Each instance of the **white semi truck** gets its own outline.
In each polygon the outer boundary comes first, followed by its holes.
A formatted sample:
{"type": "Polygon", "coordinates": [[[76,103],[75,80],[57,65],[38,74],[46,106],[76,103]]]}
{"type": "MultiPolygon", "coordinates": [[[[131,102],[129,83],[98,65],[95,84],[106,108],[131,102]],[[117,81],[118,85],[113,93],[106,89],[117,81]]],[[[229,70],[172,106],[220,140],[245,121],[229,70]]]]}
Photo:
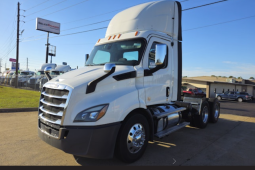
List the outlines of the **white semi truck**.
{"type": "MultiPolygon", "coordinates": [[[[152,141],[156,138],[161,138],[187,125],[205,128],[208,122],[216,123],[220,114],[220,104],[216,98],[199,98],[185,97],[181,102],[182,60],[182,38],[181,17],[182,11],[180,2],[167,0],[144,3],[127,9],[114,16],[110,22],[104,38],[98,40],[87,61],[85,67],[64,74],[47,82],[42,89],[39,107],[38,124],[38,133],[41,139],[51,145],[77,157],[102,158],[112,158],[114,154],[121,160],[128,163],[136,161],[142,156],[146,149],[148,141],[152,141]]],[[[49,72],[50,68],[46,68],[45,72],[50,80],[49,72]]]]}

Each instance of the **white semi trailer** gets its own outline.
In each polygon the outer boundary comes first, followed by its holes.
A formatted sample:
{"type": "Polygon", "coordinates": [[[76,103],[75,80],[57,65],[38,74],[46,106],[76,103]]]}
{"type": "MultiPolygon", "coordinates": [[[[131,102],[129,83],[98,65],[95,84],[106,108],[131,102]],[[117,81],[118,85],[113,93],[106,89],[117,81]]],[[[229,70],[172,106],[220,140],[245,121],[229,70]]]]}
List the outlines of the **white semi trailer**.
{"type": "MultiPolygon", "coordinates": [[[[112,158],[115,153],[119,159],[125,162],[133,162],[139,159],[145,151],[148,143],[156,138],[161,138],[189,124],[201,128],[205,128],[209,121],[213,123],[217,122],[220,112],[220,104],[216,98],[197,98],[185,97],[181,102],[182,60],[182,38],[181,17],[182,11],[180,2],[167,0],[144,3],[127,9],[114,16],[110,22],[104,38],[98,40],[87,61],[85,67],[66,73],[55,78],[45,84],[42,90],[39,107],[38,124],[38,133],[41,139],[51,145],[77,157],[102,158],[112,158]]],[[[45,70],[50,80],[49,68],[45,70]]]]}

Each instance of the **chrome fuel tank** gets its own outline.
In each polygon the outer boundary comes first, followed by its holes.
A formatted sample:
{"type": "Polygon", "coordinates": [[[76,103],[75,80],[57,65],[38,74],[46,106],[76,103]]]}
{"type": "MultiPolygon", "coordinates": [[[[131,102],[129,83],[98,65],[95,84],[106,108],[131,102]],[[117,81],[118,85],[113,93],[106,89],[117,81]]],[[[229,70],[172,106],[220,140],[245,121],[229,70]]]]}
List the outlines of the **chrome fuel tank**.
{"type": "MultiPolygon", "coordinates": [[[[161,131],[165,129],[167,129],[176,125],[181,121],[182,117],[180,112],[176,112],[178,113],[173,113],[165,117],[158,119],[157,122],[156,126],[157,128],[157,132],[161,131]]],[[[150,107],[150,111],[155,115],[159,115],[163,113],[169,113],[174,111],[178,107],[171,105],[164,105],[162,106],[154,106],[150,107]]]]}

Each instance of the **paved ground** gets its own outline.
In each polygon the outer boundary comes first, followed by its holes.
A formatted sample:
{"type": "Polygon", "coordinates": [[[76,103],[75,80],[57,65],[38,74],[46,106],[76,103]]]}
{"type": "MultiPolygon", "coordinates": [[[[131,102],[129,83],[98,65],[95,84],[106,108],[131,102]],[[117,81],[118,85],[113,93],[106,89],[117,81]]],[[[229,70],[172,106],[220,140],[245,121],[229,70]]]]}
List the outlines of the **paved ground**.
{"type": "MultiPolygon", "coordinates": [[[[186,127],[160,140],[156,140],[149,144],[144,156],[139,160],[131,165],[167,165],[171,166],[210,165],[255,165],[255,103],[248,102],[240,103],[233,101],[222,101],[221,106],[221,113],[220,118],[217,124],[209,124],[206,129],[201,129],[186,127]]],[[[0,165],[126,165],[116,158],[108,160],[85,159],[80,159],[76,162],[73,156],[65,153],[47,144],[40,140],[37,134],[37,112],[21,112],[19,113],[0,113],[0,165]]]]}

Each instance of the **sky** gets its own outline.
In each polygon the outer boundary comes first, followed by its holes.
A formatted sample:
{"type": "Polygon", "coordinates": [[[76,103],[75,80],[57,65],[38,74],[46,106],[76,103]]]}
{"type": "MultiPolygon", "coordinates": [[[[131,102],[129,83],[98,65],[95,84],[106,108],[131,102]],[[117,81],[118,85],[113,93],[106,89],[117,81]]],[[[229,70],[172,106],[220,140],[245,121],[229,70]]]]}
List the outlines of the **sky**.
{"type": "MultiPolygon", "coordinates": [[[[8,58],[16,58],[16,49],[17,3],[21,2],[20,9],[20,32],[24,30],[20,38],[19,54],[20,68],[26,70],[28,60],[28,69],[32,71],[38,70],[43,63],[45,63],[47,36],[46,32],[35,30],[36,17],[37,17],[61,23],[60,36],[50,33],[49,43],[56,46],[56,57],[53,57],[53,63],[60,65],[65,62],[73,68],[80,67],[84,67],[85,59],[85,55],[90,53],[98,39],[105,37],[106,28],[100,29],[97,28],[107,27],[111,18],[119,12],[129,7],[148,2],[152,0],[47,0],[0,0],[0,56],[2,63],[2,71],[4,71],[5,63],[7,68],[11,68],[11,63],[8,58]],[[65,34],[87,31],[82,33],[70,35],[65,34]],[[99,29],[92,32],[87,30],[99,29]]],[[[182,12],[183,46],[183,76],[193,77],[196,76],[233,76],[248,79],[255,76],[255,13],[254,8],[255,4],[255,0],[229,0],[227,1],[182,12]]],[[[215,2],[220,0],[180,0],[183,9],[189,8],[215,2]]]]}

